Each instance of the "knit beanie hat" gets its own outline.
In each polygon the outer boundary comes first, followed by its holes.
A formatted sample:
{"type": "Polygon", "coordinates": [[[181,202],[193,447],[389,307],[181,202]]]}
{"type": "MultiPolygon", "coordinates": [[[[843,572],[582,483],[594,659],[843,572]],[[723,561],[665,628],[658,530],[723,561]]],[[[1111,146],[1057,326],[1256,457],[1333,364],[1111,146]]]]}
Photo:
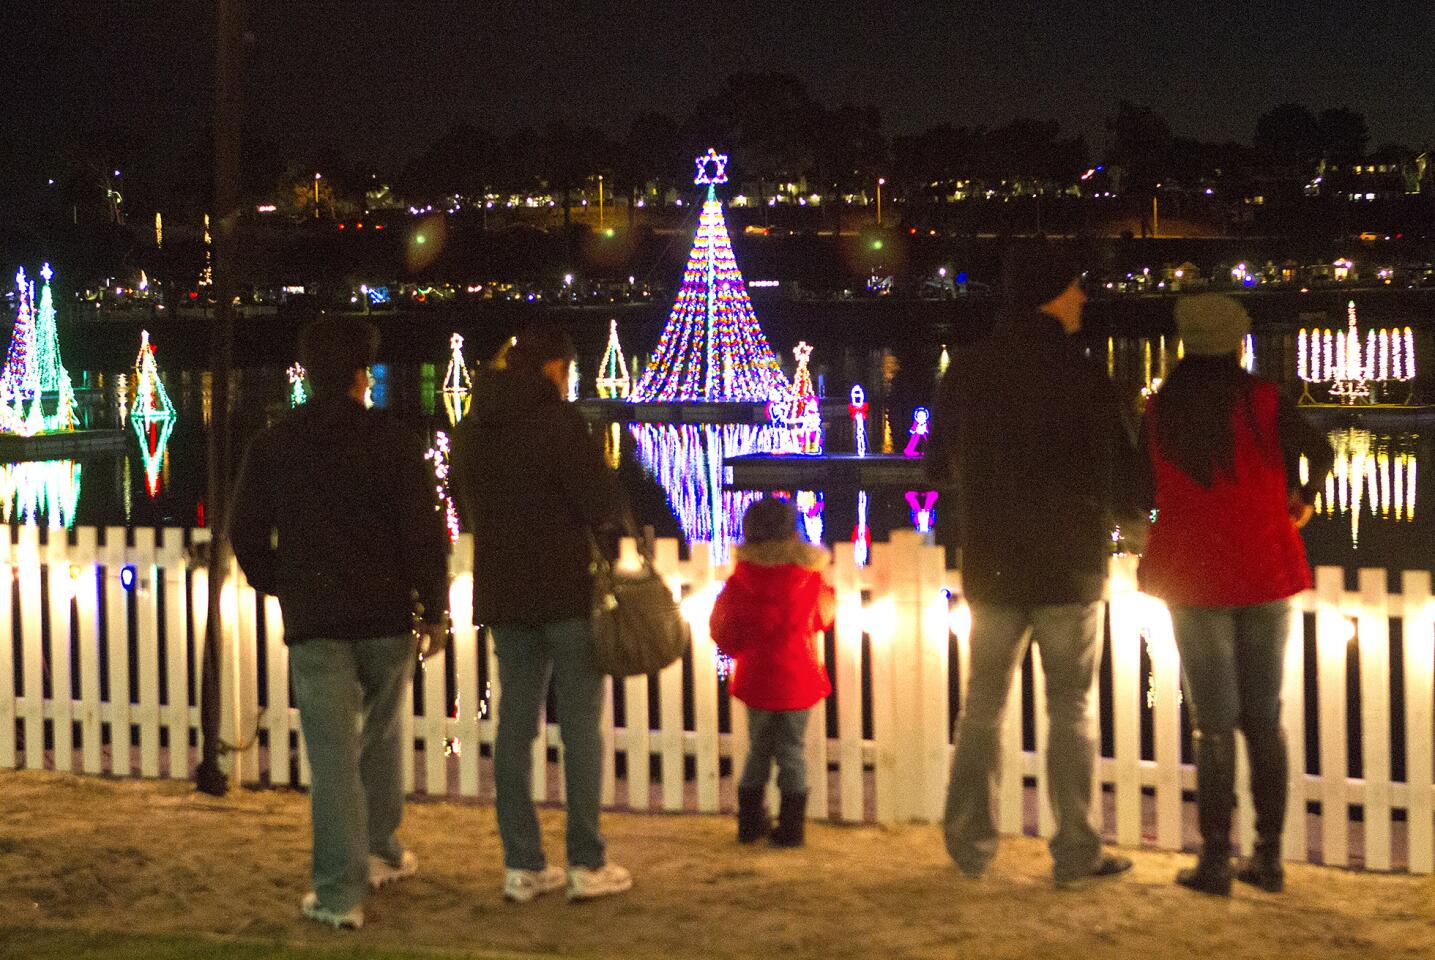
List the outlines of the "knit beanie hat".
{"type": "Polygon", "coordinates": [[[772,497],[767,497],[750,504],[742,518],[742,531],[744,542],[749,545],[782,541],[795,538],[797,534],[795,509],[791,501],[772,497]]]}
{"type": "Polygon", "coordinates": [[[1184,297],[1177,300],[1174,311],[1178,335],[1183,342],[1185,353],[1196,355],[1220,355],[1237,353],[1244,338],[1250,329],[1250,318],[1242,305],[1232,297],[1222,294],[1208,293],[1184,297]]]}
{"type": "Polygon", "coordinates": [[[1028,310],[1037,308],[1054,299],[1067,289],[1073,281],[1081,278],[1083,271],[1080,257],[1072,246],[1052,243],[1044,239],[1027,239],[1010,242],[1003,252],[1002,275],[1002,288],[1004,303],[1011,310],[1028,310]]]}

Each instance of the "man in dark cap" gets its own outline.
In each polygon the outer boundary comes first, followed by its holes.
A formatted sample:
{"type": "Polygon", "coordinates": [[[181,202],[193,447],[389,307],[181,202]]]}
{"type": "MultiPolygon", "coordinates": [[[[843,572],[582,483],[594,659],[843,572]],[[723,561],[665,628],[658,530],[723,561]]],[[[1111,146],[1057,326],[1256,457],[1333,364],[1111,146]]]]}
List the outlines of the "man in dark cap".
{"type": "Polygon", "coordinates": [[[419,644],[440,648],[447,635],[447,533],[421,439],[365,405],[369,367],[374,362],[379,332],[371,324],[354,318],[326,317],[313,322],[301,335],[300,354],[314,396],[291,417],[259,434],[249,446],[235,496],[229,533],[237,560],[254,588],[279,598],[294,690],[312,773],[313,889],[300,904],[305,917],[336,927],[360,927],[367,890],[415,873],[418,861],[395,837],[403,812],[401,710],[405,708],[419,644]]]}
{"type": "Polygon", "coordinates": [[[1116,875],[1131,867],[1130,859],[1104,853],[1089,820],[1096,750],[1093,716],[1115,467],[1131,458],[1131,439],[1110,380],[1084,357],[1076,342],[1085,301],[1080,263],[1073,251],[1039,240],[1010,245],[1004,255],[1001,311],[991,336],[958,352],[938,394],[926,461],[928,473],[954,503],[944,512],[943,541],[960,552],[963,591],[972,609],[971,673],[960,722],[945,817],[946,846],[962,872],[980,877],[997,850],[997,835],[991,812],[994,778],[999,766],[999,734],[1010,688],[1029,639],[1040,647],[1049,715],[1048,786],[1058,828],[1050,843],[1056,884],[1064,887],[1087,877],[1116,875]]]}

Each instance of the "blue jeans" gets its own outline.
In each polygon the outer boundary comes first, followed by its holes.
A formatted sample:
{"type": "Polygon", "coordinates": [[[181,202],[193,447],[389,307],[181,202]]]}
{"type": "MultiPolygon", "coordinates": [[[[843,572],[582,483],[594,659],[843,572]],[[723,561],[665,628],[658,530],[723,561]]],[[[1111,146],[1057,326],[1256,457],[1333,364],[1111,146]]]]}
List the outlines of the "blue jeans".
{"type": "Polygon", "coordinates": [[[1190,703],[1193,728],[1214,735],[1232,732],[1238,727],[1246,731],[1248,739],[1253,731],[1279,728],[1285,652],[1292,614],[1289,599],[1270,603],[1232,607],[1172,607],[1170,611],[1190,703]]]}
{"type": "Polygon", "coordinates": [[[771,711],[749,708],[748,717],[750,747],[738,789],[760,789],[766,786],[773,762],[778,765],[777,785],[781,794],[803,794],[807,793],[805,758],[805,736],[810,710],[771,711]]]}
{"type": "Polygon", "coordinates": [[[1000,731],[1010,689],[1025,652],[1028,635],[1040,649],[1046,685],[1049,738],[1047,753],[1048,790],[1058,829],[1049,843],[1057,878],[1082,876],[1100,856],[1100,840],[1087,818],[1092,795],[1096,745],[1093,712],[1094,685],[1099,658],[1102,605],[1072,604],[1025,606],[972,603],[971,677],[957,730],[957,744],[946,805],[944,829],[947,849],[964,873],[981,874],[997,851],[998,837],[991,811],[996,775],[1000,766],[1000,731]]]}
{"type": "Polygon", "coordinates": [[[494,760],[498,825],[507,869],[542,870],[547,866],[531,795],[531,745],[540,732],[539,719],[551,678],[555,685],[562,741],[567,812],[567,856],[570,867],[601,868],[605,863],[605,843],[599,828],[602,743],[599,727],[603,708],[604,676],[594,663],[591,630],[587,619],[571,619],[539,625],[500,624],[490,627],[499,664],[500,695],[494,760]]]}
{"type": "Polygon", "coordinates": [[[395,836],[403,811],[401,710],[405,708],[415,665],[416,641],[411,634],[355,640],[307,639],[289,647],[290,671],[311,770],[311,813],[313,824],[312,880],[320,904],[326,909],[344,912],[362,903],[368,888],[368,858],[371,853],[397,865],[404,851],[395,836]]]}

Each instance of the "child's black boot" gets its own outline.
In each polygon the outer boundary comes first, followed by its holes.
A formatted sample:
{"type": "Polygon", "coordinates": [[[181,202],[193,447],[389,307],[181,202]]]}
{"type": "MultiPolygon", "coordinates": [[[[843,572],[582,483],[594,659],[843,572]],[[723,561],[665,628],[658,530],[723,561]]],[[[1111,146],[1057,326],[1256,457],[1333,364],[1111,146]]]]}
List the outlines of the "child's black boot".
{"type": "Polygon", "coordinates": [[[765,788],[738,788],[738,842],[742,844],[751,844],[768,836],[772,831],[772,825],[764,800],[765,788]]]}
{"type": "Polygon", "coordinates": [[[802,846],[804,842],[805,817],[808,793],[782,793],[777,826],[771,836],[771,845],[779,847],[793,847],[802,846]]]}

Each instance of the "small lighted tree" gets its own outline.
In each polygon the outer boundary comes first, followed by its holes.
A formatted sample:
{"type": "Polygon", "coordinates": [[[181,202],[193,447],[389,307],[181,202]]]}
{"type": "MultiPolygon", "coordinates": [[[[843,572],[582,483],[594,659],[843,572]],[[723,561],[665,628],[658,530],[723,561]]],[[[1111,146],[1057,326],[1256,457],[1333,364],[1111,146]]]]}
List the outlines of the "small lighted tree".
{"type": "Polygon", "coordinates": [[[467,414],[471,402],[472,380],[462,350],[464,338],[456,332],[450,338],[451,354],[442,389],[443,402],[450,423],[455,426],[467,414]]]}
{"type": "Polygon", "coordinates": [[[616,318],[611,318],[610,323],[610,333],[605,351],[599,365],[595,386],[600,397],[622,399],[628,398],[633,388],[631,376],[619,342],[616,318]]]}

